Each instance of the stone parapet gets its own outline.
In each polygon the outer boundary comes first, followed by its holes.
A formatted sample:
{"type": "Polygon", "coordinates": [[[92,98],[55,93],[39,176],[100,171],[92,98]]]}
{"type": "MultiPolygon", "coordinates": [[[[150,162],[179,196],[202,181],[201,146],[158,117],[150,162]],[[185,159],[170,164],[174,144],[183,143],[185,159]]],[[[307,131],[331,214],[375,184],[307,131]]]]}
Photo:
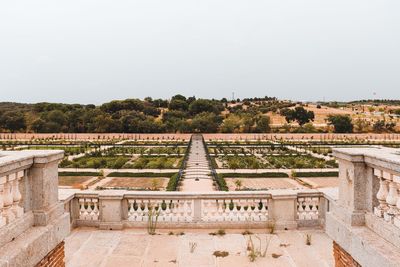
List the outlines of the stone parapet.
{"type": "Polygon", "coordinates": [[[9,267],[16,266],[35,266],[51,251],[61,243],[70,231],[70,215],[64,211],[64,205],[58,199],[58,163],[63,157],[63,151],[0,151],[0,265],[9,267]]]}
{"type": "Polygon", "coordinates": [[[60,190],[65,199],[64,206],[71,215],[71,221],[74,226],[91,226],[103,229],[119,229],[127,227],[146,228],[149,220],[157,218],[157,227],[162,228],[241,228],[245,227],[260,228],[266,228],[269,224],[278,229],[295,229],[299,227],[322,227],[325,204],[325,200],[322,193],[316,190],[279,190],[248,192],[189,192],[137,192],[118,190],[90,191],[60,190]]]}
{"type": "Polygon", "coordinates": [[[326,216],[325,228],[328,235],[335,241],[339,248],[347,253],[339,252],[338,260],[345,259],[348,254],[363,267],[374,266],[397,266],[400,261],[400,209],[400,151],[397,149],[378,147],[368,148],[341,148],[333,149],[333,154],[339,159],[339,198],[331,203],[326,216]]]}

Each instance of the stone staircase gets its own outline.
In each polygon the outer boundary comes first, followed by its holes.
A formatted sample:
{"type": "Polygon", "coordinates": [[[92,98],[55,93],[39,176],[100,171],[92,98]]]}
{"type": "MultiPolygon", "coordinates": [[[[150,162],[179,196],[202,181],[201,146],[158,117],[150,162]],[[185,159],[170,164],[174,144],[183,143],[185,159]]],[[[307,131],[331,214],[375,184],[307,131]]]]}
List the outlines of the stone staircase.
{"type": "Polygon", "coordinates": [[[189,148],[189,152],[186,164],[186,167],[183,171],[182,180],[184,185],[181,187],[181,191],[214,191],[212,177],[211,175],[212,173],[211,167],[207,158],[206,149],[204,144],[202,135],[196,134],[192,136],[192,140],[191,144],[189,148]]]}

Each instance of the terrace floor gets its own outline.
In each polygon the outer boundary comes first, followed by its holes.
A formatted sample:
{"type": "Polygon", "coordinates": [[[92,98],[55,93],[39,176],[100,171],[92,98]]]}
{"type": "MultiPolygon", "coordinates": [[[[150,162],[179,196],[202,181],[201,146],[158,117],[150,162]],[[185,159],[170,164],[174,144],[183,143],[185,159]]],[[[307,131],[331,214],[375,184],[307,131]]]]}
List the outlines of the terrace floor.
{"type": "MultiPolygon", "coordinates": [[[[332,253],[332,240],[321,230],[304,230],[280,231],[272,235],[254,233],[252,237],[255,247],[259,247],[259,241],[256,236],[262,240],[262,250],[264,250],[268,239],[270,240],[266,256],[257,258],[254,262],[250,262],[247,253],[249,235],[243,235],[239,232],[229,232],[223,236],[214,236],[209,234],[213,230],[186,230],[183,235],[169,235],[169,231],[161,230],[155,235],[148,235],[145,230],[129,229],[118,231],[106,231],[89,228],[79,228],[72,231],[71,235],[65,239],[66,266],[73,267],[83,266],[88,267],[93,266],[97,267],[116,266],[120,267],[129,266],[182,266],[187,267],[230,266],[289,266],[308,267],[313,266],[324,267],[334,266],[334,261],[332,253]],[[212,255],[216,251],[226,251],[230,254],[225,257],[216,257],[212,255]],[[306,245],[306,234],[311,234],[311,245],[306,245]],[[195,249],[191,252],[191,244],[195,244],[195,249]]],[[[181,231],[174,230],[174,234],[181,231]]]]}

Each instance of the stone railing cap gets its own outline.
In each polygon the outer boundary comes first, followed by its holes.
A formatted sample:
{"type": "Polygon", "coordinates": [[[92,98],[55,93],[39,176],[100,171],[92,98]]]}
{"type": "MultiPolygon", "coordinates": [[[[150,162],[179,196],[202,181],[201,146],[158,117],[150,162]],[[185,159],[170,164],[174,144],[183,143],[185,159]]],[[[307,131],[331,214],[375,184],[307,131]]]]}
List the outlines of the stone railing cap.
{"type": "Polygon", "coordinates": [[[400,171],[400,149],[374,146],[376,147],[360,148],[333,148],[333,154],[335,157],[353,162],[367,162],[370,164],[376,165],[377,167],[381,166],[386,168],[389,163],[392,167],[397,170],[394,171],[400,171]]]}
{"type": "Polygon", "coordinates": [[[10,172],[14,170],[25,169],[29,168],[33,163],[46,163],[51,162],[62,159],[65,151],[59,150],[24,150],[22,151],[0,151],[0,174],[4,174],[10,172]]]}

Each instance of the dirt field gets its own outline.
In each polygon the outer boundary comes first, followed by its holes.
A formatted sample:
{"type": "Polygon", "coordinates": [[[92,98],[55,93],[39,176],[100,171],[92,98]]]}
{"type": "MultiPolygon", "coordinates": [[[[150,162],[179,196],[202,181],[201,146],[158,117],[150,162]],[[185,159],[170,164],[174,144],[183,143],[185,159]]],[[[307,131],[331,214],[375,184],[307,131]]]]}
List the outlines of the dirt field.
{"type": "Polygon", "coordinates": [[[80,187],[81,185],[86,184],[89,180],[93,178],[93,176],[59,176],[59,186],[67,186],[80,187]]]}
{"type": "Polygon", "coordinates": [[[331,177],[313,177],[311,178],[298,178],[302,181],[303,181],[308,184],[311,185],[312,188],[316,188],[333,187],[338,187],[339,185],[339,178],[331,177]]]}
{"type": "Polygon", "coordinates": [[[288,188],[293,189],[300,188],[304,188],[304,187],[294,180],[289,178],[225,178],[227,184],[229,189],[229,191],[235,191],[236,187],[235,182],[236,180],[240,180],[242,182],[242,186],[241,189],[247,188],[252,189],[284,189],[288,188]]]}
{"type": "MultiPolygon", "coordinates": [[[[314,105],[310,105],[307,107],[305,107],[306,110],[313,111],[315,115],[315,119],[313,123],[318,124],[325,124],[326,122],[326,118],[330,115],[351,115],[355,114],[355,113],[351,111],[327,107],[324,106],[319,109],[314,105]]],[[[275,113],[270,112],[268,115],[271,119],[271,123],[274,124],[283,124],[287,123],[285,119],[285,117],[275,113]]]]}
{"type": "Polygon", "coordinates": [[[103,187],[127,187],[137,189],[146,189],[150,188],[157,187],[158,190],[164,190],[168,184],[169,178],[137,177],[119,177],[117,178],[113,178],[108,182],[103,185],[103,187]]]}

